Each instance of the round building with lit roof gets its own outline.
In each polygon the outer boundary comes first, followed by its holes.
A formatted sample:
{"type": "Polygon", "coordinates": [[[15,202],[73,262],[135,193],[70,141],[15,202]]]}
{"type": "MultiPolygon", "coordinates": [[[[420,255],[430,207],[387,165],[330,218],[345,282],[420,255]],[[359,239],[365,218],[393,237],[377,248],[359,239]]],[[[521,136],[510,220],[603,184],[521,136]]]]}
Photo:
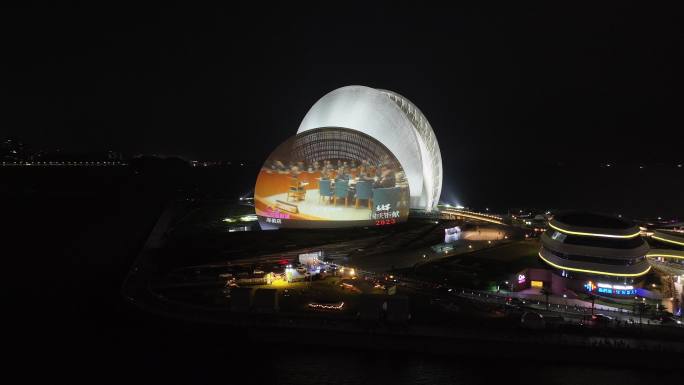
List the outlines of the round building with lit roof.
{"type": "Polygon", "coordinates": [[[606,282],[616,284],[633,284],[652,269],[646,257],[650,247],[640,235],[639,227],[621,218],[601,214],[582,212],[567,212],[555,215],[549,222],[549,228],[541,237],[539,256],[543,262],[552,267],[562,276],[568,278],[606,282]]]}

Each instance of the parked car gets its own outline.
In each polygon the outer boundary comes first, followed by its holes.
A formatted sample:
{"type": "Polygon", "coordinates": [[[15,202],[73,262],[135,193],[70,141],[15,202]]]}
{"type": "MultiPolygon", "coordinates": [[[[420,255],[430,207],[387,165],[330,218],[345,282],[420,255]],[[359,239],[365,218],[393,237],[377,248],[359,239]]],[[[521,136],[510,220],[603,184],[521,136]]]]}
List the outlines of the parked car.
{"type": "Polygon", "coordinates": [[[522,299],[514,297],[508,297],[507,300],[508,303],[512,305],[521,306],[527,303],[526,302],[526,301],[522,299]]]}
{"type": "Polygon", "coordinates": [[[582,317],[581,325],[591,327],[606,327],[612,324],[614,320],[612,317],[602,314],[597,314],[593,315],[586,315],[582,317]]]}
{"type": "Polygon", "coordinates": [[[529,312],[529,311],[522,314],[520,322],[522,327],[524,328],[536,330],[540,329],[544,329],[546,325],[544,318],[540,313],[533,312],[529,312]]]}

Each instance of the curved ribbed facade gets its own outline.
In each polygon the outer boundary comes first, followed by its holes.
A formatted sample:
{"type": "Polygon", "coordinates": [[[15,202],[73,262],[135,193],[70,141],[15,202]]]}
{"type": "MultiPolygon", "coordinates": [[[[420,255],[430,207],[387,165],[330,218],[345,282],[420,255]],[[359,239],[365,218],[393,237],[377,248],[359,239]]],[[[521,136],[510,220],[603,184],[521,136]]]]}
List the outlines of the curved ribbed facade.
{"type": "Polygon", "coordinates": [[[575,212],[556,215],[549,223],[549,229],[541,237],[541,245],[539,256],[545,263],[560,271],[562,276],[593,277],[600,277],[614,281],[631,282],[634,278],[642,276],[650,270],[650,266],[646,258],[649,248],[648,244],[641,238],[638,227],[619,218],[596,214],[575,212]]]}
{"type": "Polygon", "coordinates": [[[664,230],[655,230],[650,239],[651,245],[651,249],[647,255],[653,265],[658,268],[666,271],[674,275],[679,275],[684,274],[684,233],[664,230]]]}
{"type": "Polygon", "coordinates": [[[298,133],[323,127],[342,127],[362,132],[380,141],[396,156],[404,170],[410,187],[410,207],[430,211],[438,204],[441,192],[442,180],[442,165],[440,149],[431,126],[420,110],[404,97],[391,91],[379,90],[363,86],[347,86],[332,91],[321,98],[310,109],[299,126],[298,133]]]}

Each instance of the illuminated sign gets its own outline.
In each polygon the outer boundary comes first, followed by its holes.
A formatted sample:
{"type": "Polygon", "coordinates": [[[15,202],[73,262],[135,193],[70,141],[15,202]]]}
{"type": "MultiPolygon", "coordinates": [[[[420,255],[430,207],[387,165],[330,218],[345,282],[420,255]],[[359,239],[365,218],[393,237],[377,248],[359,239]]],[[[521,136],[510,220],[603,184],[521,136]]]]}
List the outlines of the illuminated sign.
{"type": "Polygon", "coordinates": [[[531,287],[538,288],[542,288],[543,286],[543,282],[541,281],[532,280],[531,283],[531,287]]]}
{"type": "Polygon", "coordinates": [[[601,283],[594,283],[590,281],[583,286],[590,292],[595,292],[600,294],[615,295],[627,295],[632,296],[637,294],[637,290],[631,285],[624,285],[601,283]]]}
{"type": "Polygon", "coordinates": [[[597,292],[600,293],[604,294],[619,295],[635,295],[636,293],[636,289],[622,290],[607,288],[598,288],[597,292]]]}
{"type": "Polygon", "coordinates": [[[518,283],[520,284],[525,283],[526,279],[526,276],[523,274],[519,274],[518,277],[518,283]]]}
{"type": "Polygon", "coordinates": [[[449,243],[457,241],[461,239],[462,231],[460,227],[459,226],[455,226],[455,227],[445,229],[445,236],[444,241],[445,243],[449,243]]]}
{"type": "Polygon", "coordinates": [[[625,290],[632,290],[635,288],[631,285],[614,285],[602,283],[597,283],[597,286],[600,288],[607,288],[625,290]]]}
{"type": "Polygon", "coordinates": [[[597,288],[595,284],[591,281],[588,281],[585,285],[584,283],[584,288],[588,291],[592,292],[593,291],[597,288]]]}
{"type": "Polygon", "coordinates": [[[391,204],[387,203],[388,204],[377,205],[374,213],[370,216],[375,220],[375,224],[379,226],[384,225],[395,224],[397,219],[401,216],[399,210],[392,210],[391,204]]]}
{"type": "Polygon", "coordinates": [[[345,128],[323,127],[302,132],[282,143],[268,158],[259,172],[255,188],[254,204],[257,217],[263,229],[272,229],[284,227],[311,228],[319,227],[323,228],[353,226],[386,226],[406,221],[409,213],[410,194],[406,173],[397,159],[383,143],[359,131],[345,128]]]}

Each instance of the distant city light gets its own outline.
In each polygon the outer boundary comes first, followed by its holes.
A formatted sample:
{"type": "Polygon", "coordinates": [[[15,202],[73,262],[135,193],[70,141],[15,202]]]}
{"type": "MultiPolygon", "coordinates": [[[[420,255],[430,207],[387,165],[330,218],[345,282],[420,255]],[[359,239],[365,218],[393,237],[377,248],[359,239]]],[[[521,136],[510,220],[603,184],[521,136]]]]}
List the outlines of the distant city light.
{"type": "Polygon", "coordinates": [[[247,215],[240,217],[240,220],[244,222],[256,221],[259,218],[254,214],[249,214],[251,215],[247,215]]]}

